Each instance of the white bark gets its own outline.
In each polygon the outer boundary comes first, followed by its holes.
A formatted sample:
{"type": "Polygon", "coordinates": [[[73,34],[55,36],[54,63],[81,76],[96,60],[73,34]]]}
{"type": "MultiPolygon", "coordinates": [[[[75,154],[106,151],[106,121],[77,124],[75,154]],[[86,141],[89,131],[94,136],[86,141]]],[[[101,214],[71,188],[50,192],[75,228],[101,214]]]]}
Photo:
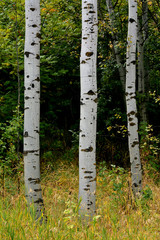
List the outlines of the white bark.
{"type": "Polygon", "coordinates": [[[80,102],[81,106],[80,121],[79,150],[79,200],[81,200],[80,208],[79,212],[82,217],[89,216],[86,218],[94,216],[95,211],[95,203],[96,181],[96,133],[97,111],[97,82],[96,77],[97,48],[97,34],[98,30],[97,9],[97,0],[82,0],[82,36],[81,51],[80,64],[81,86],[81,98],[80,102]]]}
{"type": "Polygon", "coordinates": [[[123,91],[125,91],[126,74],[125,69],[123,66],[121,56],[117,46],[118,40],[118,35],[115,35],[114,31],[115,25],[115,20],[114,11],[113,7],[112,2],[111,0],[106,0],[106,3],[109,15],[110,23],[112,31],[113,43],[114,50],[117,63],[119,67],[118,69],[121,83],[122,85],[123,91]]]}
{"type": "Polygon", "coordinates": [[[42,194],[41,190],[40,181],[40,154],[39,133],[40,111],[40,23],[40,0],[25,0],[25,16],[26,20],[25,37],[25,49],[24,53],[25,67],[25,91],[24,126],[24,174],[25,182],[26,198],[29,205],[33,203],[35,210],[36,218],[40,217],[43,206],[42,194]]]}
{"type": "Polygon", "coordinates": [[[139,145],[138,126],[137,111],[135,91],[136,79],[136,53],[137,31],[137,1],[135,0],[128,0],[129,6],[129,17],[128,28],[127,45],[126,68],[126,101],[127,109],[128,131],[129,149],[131,166],[132,188],[133,192],[136,198],[141,192],[142,188],[142,174],[140,156],[139,145]]]}

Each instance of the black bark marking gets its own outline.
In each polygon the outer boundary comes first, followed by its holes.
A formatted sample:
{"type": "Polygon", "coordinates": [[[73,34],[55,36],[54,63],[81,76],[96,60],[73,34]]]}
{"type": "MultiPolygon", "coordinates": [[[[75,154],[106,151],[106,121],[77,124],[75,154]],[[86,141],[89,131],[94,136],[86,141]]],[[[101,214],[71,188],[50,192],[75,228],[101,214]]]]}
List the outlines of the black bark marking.
{"type": "Polygon", "coordinates": [[[86,187],[90,187],[89,183],[88,185],[87,183],[86,187]]]}
{"type": "Polygon", "coordinates": [[[84,191],[89,191],[91,189],[89,188],[84,188],[84,191]]]}
{"type": "Polygon", "coordinates": [[[38,77],[34,80],[39,82],[40,80],[40,78],[38,77]]]}
{"type": "Polygon", "coordinates": [[[132,121],[134,119],[130,117],[129,116],[129,121],[132,121]]]}
{"type": "Polygon", "coordinates": [[[93,173],[93,171],[84,171],[84,173],[88,173],[89,174],[93,173]]]}
{"type": "Polygon", "coordinates": [[[135,113],[136,112],[132,111],[128,113],[127,116],[130,117],[130,115],[135,115],[135,113]]]}
{"type": "Polygon", "coordinates": [[[40,55],[38,54],[36,54],[36,59],[40,59],[40,55]]]}
{"type": "Polygon", "coordinates": [[[138,186],[135,182],[133,185],[134,187],[138,187],[138,186]]]}
{"type": "Polygon", "coordinates": [[[87,62],[83,60],[82,59],[81,64],[85,64],[87,62]]]}
{"type": "Polygon", "coordinates": [[[86,93],[89,95],[95,95],[95,93],[91,90],[86,93]]]}
{"type": "Polygon", "coordinates": [[[35,11],[35,8],[30,8],[31,11],[35,11]]]}
{"type": "Polygon", "coordinates": [[[81,137],[85,137],[85,135],[83,133],[81,137]]]}
{"type": "Polygon", "coordinates": [[[139,144],[139,141],[134,141],[131,146],[132,147],[134,147],[139,144]]]}
{"type": "Polygon", "coordinates": [[[88,37],[83,37],[84,40],[88,39],[86,38],[88,37]]]}
{"type": "Polygon", "coordinates": [[[80,105],[86,105],[81,101],[80,101],[80,105]]]}
{"type": "Polygon", "coordinates": [[[30,86],[29,88],[28,86],[28,90],[31,90],[30,86]]]}
{"type": "Polygon", "coordinates": [[[41,34],[39,33],[37,33],[36,36],[37,38],[41,38],[41,34]]]}
{"type": "Polygon", "coordinates": [[[43,201],[40,197],[38,200],[34,201],[34,203],[43,203],[43,201]]]}
{"type": "Polygon", "coordinates": [[[34,130],[34,132],[39,133],[39,131],[38,130],[34,130]]]}
{"type": "MultiPolygon", "coordinates": [[[[93,177],[91,176],[86,176],[83,178],[87,179],[91,179],[93,177]]],[[[93,180],[92,179],[92,181],[93,181],[93,180]]]]}
{"type": "Polygon", "coordinates": [[[141,180],[140,179],[139,184],[141,184],[141,180]]]}
{"type": "Polygon", "coordinates": [[[90,203],[86,204],[89,206],[93,204],[93,202],[91,200],[90,203]]]}
{"type": "Polygon", "coordinates": [[[135,22],[135,19],[131,18],[128,20],[132,23],[135,22]]]}
{"type": "Polygon", "coordinates": [[[26,108],[23,109],[25,110],[30,109],[28,108],[30,107],[26,107],[26,108]]]}
{"type": "Polygon", "coordinates": [[[85,149],[81,149],[81,151],[86,152],[92,152],[93,151],[93,147],[89,146],[91,147],[85,149]]]}
{"type": "Polygon", "coordinates": [[[134,60],[130,62],[132,63],[131,64],[135,65],[136,63],[136,61],[134,60]]]}
{"type": "Polygon", "coordinates": [[[35,85],[34,84],[30,85],[32,86],[33,89],[35,85]]]}
{"type": "Polygon", "coordinates": [[[85,56],[86,55],[88,57],[92,56],[93,54],[93,52],[86,52],[85,56]]]}
{"type": "Polygon", "coordinates": [[[93,182],[96,181],[96,176],[94,179],[89,181],[89,182],[93,182]]]}
{"type": "Polygon", "coordinates": [[[94,102],[97,103],[98,102],[98,98],[94,99],[94,102]]]}
{"type": "Polygon", "coordinates": [[[26,132],[28,131],[24,132],[24,137],[28,137],[28,132],[26,132]]]}
{"type": "Polygon", "coordinates": [[[41,189],[34,189],[35,192],[39,192],[43,190],[41,189]]]}
{"type": "Polygon", "coordinates": [[[29,75],[27,75],[27,78],[29,78],[29,75]]]}
{"type": "Polygon", "coordinates": [[[33,24],[32,27],[35,28],[38,26],[35,24],[33,24]]]}
{"type": "Polygon", "coordinates": [[[89,11],[89,13],[95,13],[95,11],[89,11]]]}
{"type": "Polygon", "coordinates": [[[32,42],[31,45],[32,46],[36,45],[36,43],[34,42],[32,42]]]}
{"type": "Polygon", "coordinates": [[[130,126],[132,126],[136,125],[136,124],[132,122],[131,121],[130,126]]]}
{"type": "Polygon", "coordinates": [[[23,54],[26,55],[27,59],[28,58],[30,54],[34,54],[32,53],[27,51],[23,54]]]}
{"type": "Polygon", "coordinates": [[[28,178],[28,182],[29,181],[34,184],[39,184],[40,183],[40,179],[38,178],[28,178]]]}

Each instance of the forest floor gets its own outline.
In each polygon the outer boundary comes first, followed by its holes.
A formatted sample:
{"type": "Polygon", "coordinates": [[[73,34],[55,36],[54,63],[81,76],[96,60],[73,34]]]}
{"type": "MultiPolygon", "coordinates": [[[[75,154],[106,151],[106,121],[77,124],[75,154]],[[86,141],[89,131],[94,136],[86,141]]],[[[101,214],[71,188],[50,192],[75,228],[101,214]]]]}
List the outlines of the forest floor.
{"type": "Polygon", "coordinates": [[[17,182],[10,179],[6,179],[6,183],[5,196],[0,196],[0,239],[5,240],[30,240],[34,239],[43,240],[52,239],[58,240],[63,239],[67,240],[71,239],[88,240],[86,239],[123,240],[134,239],[145,240],[156,240],[160,239],[160,185],[154,181],[156,179],[150,176],[150,171],[145,166],[143,176],[143,185],[144,193],[141,199],[135,202],[130,189],[130,173],[122,168],[113,166],[112,169],[107,169],[103,163],[98,167],[96,203],[97,207],[96,215],[91,222],[87,225],[82,224],[78,216],[78,168],[77,164],[60,162],[56,168],[50,172],[45,171],[42,175],[42,186],[45,209],[47,217],[47,222],[41,225],[34,221],[32,215],[28,213],[24,196],[24,187],[22,182],[21,193],[19,194],[16,193],[17,182]]]}

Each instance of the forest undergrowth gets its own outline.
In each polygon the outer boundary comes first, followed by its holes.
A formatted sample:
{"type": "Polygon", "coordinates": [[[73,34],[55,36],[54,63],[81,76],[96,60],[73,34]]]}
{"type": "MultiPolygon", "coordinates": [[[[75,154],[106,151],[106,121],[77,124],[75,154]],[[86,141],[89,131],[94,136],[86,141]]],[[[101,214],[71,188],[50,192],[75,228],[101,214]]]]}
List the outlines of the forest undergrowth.
{"type": "Polygon", "coordinates": [[[86,225],[82,223],[78,215],[78,165],[62,161],[56,167],[53,171],[49,172],[45,171],[42,175],[42,187],[45,209],[45,213],[47,216],[47,221],[40,224],[34,221],[33,212],[29,213],[27,209],[24,194],[24,186],[22,182],[20,195],[16,192],[17,181],[10,178],[6,179],[6,183],[4,196],[0,195],[0,239],[7,240],[21,240],[36,239],[40,240],[49,239],[53,239],[58,240],[63,239],[67,240],[72,239],[95,239],[114,240],[133,239],[148,240],[159,239],[160,233],[160,186],[150,175],[150,169],[144,165],[143,168],[143,197],[135,202],[131,192],[130,181],[130,173],[122,168],[112,165],[111,169],[107,169],[104,163],[99,164],[97,168],[97,211],[92,221],[86,225]]]}

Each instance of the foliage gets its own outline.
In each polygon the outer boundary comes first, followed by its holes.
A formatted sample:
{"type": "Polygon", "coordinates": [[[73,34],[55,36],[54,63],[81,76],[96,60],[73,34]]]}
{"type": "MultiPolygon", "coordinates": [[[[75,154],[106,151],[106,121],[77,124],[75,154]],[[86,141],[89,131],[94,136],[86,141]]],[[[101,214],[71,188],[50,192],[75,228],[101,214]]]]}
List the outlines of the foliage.
{"type": "Polygon", "coordinates": [[[154,168],[157,170],[159,170],[160,168],[160,161],[159,157],[160,151],[160,146],[159,148],[160,141],[159,137],[154,136],[153,127],[153,126],[145,124],[147,123],[142,123],[140,127],[139,133],[141,138],[141,142],[140,146],[142,151],[142,158],[154,168]]]}
{"type": "Polygon", "coordinates": [[[17,109],[16,109],[11,120],[6,121],[6,123],[0,123],[0,167],[1,177],[2,175],[2,171],[4,171],[5,175],[9,175],[12,176],[17,172],[23,171],[22,170],[22,155],[19,153],[17,153],[18,141],[22,141],[22,131],[23,117],[23,113],[18,116],[17,109]],[[17,155],[20,154],[19,156],[17,155]]]}

